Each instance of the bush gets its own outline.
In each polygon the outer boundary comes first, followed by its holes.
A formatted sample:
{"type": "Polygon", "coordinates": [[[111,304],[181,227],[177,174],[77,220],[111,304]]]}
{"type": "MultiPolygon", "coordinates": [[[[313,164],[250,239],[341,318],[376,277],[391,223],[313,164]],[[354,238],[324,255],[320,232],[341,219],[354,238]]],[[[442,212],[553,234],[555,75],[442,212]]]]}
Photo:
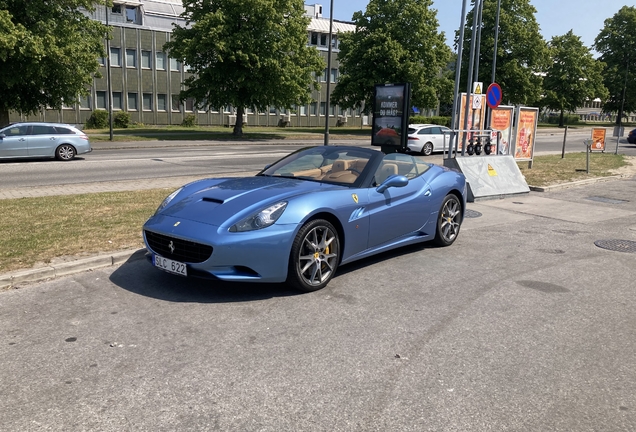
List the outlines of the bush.
{"type": "Polygon", "coordinates": [[[434,124],[442,126],[450,127],[450,117],[440,116],[428,117],[415,115],[410,117],[410,124],[434,124]]]}
{"type": "Polygon", "coordinates": [[[91,115],[86,122],[85,129],[101,129],[109,127],[108,120],[109,122],[108,112],[104,110],[95,110],[91,115]]]}
{"type": "Polygon", "coordinates": [[[116,128],[128,128],[130,124],[130,114],[126,112],[120,111],[115,115],[113,121],[115,129],[116,128]]]}
{"type": "MultiPolygon", "coordinates": [[[[571,125],[578,124],[581,118],[577,115],[564,115],[564,125],[571,125]]],[[[546,121],[550,124],[559,124],[560,116],[558,115],[556,116],[549,116],[546,121]]]]}
{"type": "Polygon", "coordinates": [[[181,124],[181,126],[188,127],[193,127],[197,125],[197,117],[193,114],[189,114],[187,115],[186,115],[181,124]]]}

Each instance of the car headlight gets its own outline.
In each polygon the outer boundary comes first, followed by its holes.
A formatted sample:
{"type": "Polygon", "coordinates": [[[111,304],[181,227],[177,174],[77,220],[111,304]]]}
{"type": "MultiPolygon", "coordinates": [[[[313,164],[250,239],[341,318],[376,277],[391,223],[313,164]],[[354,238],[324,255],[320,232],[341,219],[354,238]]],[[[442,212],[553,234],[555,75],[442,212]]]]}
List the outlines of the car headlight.
{"type": "Polygon", "coordinates": [[[272,225],[278,220],[283,213],[288,203],[284,201],[275,204],[244,219],[232,226],[229,230],[231,232],[242,232],[262,229],[272,225]]]}
{"type": "Polygon", "coordinates": [[[164,209],[182,190],[184,188],[182,187],[173,192],[165,198],[161,204],[160,204],[155,213],[158,213],[164,209]]]}

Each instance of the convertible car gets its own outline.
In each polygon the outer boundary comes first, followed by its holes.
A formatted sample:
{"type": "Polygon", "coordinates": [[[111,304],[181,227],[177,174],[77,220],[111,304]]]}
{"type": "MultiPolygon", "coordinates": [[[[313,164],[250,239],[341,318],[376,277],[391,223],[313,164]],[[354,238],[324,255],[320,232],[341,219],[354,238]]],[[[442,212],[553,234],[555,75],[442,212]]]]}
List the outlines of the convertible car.
{"type": "Polygon", "coordinates": [[[395,248],[420,242],[432,241],[441,246],[451,245],[459,234],[466,203],[466,182],[463,174],[421,160],[410,155],[397,153],[387,154],[368,148],[337,146],[322,146],[302,149],[283,158],[252,177],[205,179],[188,184],[171,193],[142,228],[149,259],[156,268],[183,276],[205,277],[225,281],[286,283],[302,291],[314,291],[326,286],[340,265],[395,248]]]}

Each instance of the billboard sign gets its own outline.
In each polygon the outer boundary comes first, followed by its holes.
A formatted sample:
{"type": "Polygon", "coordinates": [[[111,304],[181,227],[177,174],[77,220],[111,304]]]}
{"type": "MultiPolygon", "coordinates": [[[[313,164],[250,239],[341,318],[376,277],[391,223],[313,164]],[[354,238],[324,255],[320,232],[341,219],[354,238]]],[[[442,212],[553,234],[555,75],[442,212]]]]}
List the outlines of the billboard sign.
{"type": "Polygon", "coordinates": [[[514,158],[518,161],[523,161],[525,160],[532,161],[533,157],[536,132],[538,120],[538,108],[524,107],[518,107],[516,115],[517,123],[515,137],[514,158]]]}
{"type": "Polygon", "coordinates": [[[397,84],[384,84],[375,86],[374,95],[373,125],[372,132],[372,145],[377,146],[382,146],[384,151],[405,151],[407,147],[408,135],[408,126],[410,106],[410,95],[411,87],[410,83],[401,83],[397,84]]]}

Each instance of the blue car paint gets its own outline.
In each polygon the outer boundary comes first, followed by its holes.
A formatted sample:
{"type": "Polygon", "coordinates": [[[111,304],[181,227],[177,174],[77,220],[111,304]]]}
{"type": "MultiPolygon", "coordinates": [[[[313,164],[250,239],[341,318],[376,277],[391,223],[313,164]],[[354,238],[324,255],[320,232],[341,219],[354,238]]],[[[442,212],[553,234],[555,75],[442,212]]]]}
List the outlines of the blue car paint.
{"type": "Polygon", "coordinates": [[[341,263],[345,264],[390,249],[434,239],[436,230],[437,215],[447,191],[458,194],[465,209],[466,200],[464,175],[439,166],[430,165],[430,169],[422,175],[411,179],[405,187],[391,187],[382,193],[377,192],[376,187],[355,187],[289,178],[259,176],[237,179],[208,179],[189,184],[159,213],[151,217],[143,227],[147,230],[210,245],[214,250],[210,258],[203,263],[186,263],[189,269],[206,273],[221,280],[236,281],[284,282],[287,277],[292,244],[300,228],[308,221],[320,215],[330,217],[341,229],[341,263]],[[245,232],[229,232],[230,227],[241,220],[280,201],[288,202],[287,208],[275,224],[264,229],[245,232]]]}

